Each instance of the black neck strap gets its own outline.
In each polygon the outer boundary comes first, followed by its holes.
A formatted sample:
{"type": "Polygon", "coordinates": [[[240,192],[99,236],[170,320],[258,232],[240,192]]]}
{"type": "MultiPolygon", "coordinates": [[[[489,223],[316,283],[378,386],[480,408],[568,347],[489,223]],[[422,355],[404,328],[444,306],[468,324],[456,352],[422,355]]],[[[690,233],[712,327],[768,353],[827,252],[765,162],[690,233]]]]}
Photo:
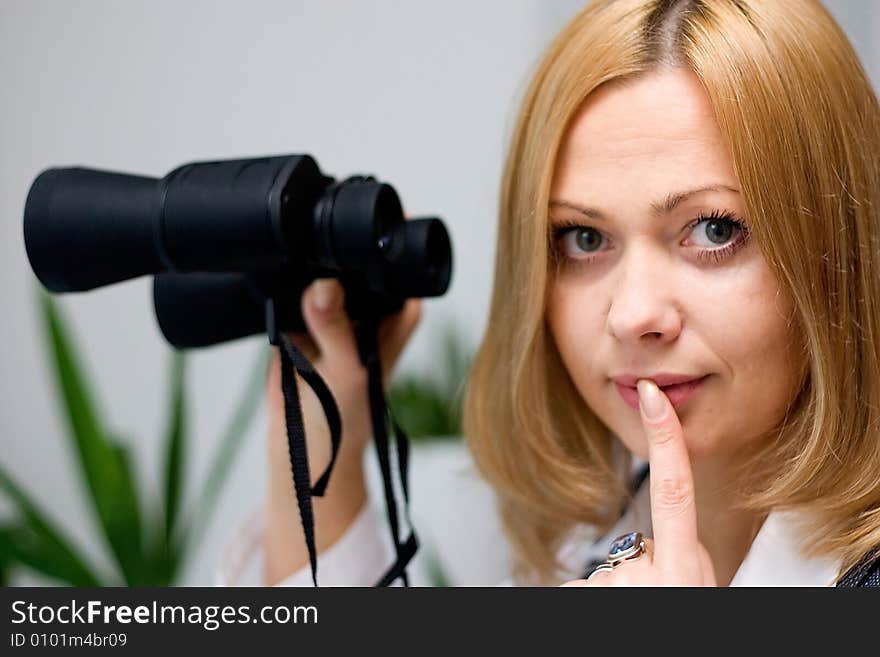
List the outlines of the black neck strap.
{"type": "Polygon", "coordinates": [[[374,443],[376,447],[383,483],[388,520],[397,560],[375,586],[388,586],[400,576],[404,586],[410,586],[405,568],[416,552],[418,545],[409,513],[408,468],[408,438],[390,413],[385,400],[377,337],[378,333],[378,317],[362,320],[357,330],[358,346],[362,363],[367,368],[369,395],[374,443]],[[404,499],[404,512],[410,533],[407,539],[401,543],[396,498],[393,485],[389,449],[389,437],[387,429],[389,418],[394,430],[399,476],[404,499]]]}
{"type": "MultiPolygon", "coordinates": [[[[291,468],[301,520],[309,553],[313,584],[317,586],[317,558],[314,534],[314,519],[311,497],[323,496],[339,450],[342,429],[340,416],[333,396],[320,375],[284,333],[279,331],[277,335],[282,367],[282,384],[291,468]],[[295,379],[295,372],[301,376],[316,394],[322,406],[330,431],[332,454],[328,466],[313,488],[311,486],[304,427],[300,402],[295,379]]],[[[383,481],[388,518],[397,559],[375,586],[388,586],[400,577],[405,587],[409,585],[406,567],[418,549],[418,543],[410,521],[408,483],[408,438],[390,413],[385,400],[377,338],[378,319],[363,320],[357,330],[360,357],[368,372],[369,393],[372,427],[383,481]],[[387,426],[389,419],[394,429],[399,473],[404,497],[404,513],[411,533],[405,541],[400,542],[397,506],[392,480],[387,426]]]]}

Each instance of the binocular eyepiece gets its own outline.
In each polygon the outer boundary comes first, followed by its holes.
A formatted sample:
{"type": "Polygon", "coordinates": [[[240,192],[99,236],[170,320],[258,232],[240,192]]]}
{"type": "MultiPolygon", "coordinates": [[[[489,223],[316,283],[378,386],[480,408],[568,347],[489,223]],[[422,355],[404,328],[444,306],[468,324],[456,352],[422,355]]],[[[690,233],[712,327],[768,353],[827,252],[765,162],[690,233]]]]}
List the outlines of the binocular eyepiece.
{"type": "Polygon", "coordinates": [[[346,310],[354,321],[369,315],[380,317],[401,308],[406,298],[440,296],[446,292],[451,277],[452,257],[450,238],[442,221],[434,217],[406,220],[394,188],[365,175],[338,181],[322,174],[314,158],[304,154],[249,159],[190,163],[176,168],[161,179],[81,168],[57,168],[44,171],[33,182],[25,204],[24,237],[30,264],[44,286],[54,292],[83,291],[148,274],[154,274],[154,304],[159,325],[168,342],[179,348],[203,346],[268,331],[273,344],[278,331],[297,331],[305,328],[299,310],[300,294],[314,278],[337,277],[346,289],[346,310]]]}

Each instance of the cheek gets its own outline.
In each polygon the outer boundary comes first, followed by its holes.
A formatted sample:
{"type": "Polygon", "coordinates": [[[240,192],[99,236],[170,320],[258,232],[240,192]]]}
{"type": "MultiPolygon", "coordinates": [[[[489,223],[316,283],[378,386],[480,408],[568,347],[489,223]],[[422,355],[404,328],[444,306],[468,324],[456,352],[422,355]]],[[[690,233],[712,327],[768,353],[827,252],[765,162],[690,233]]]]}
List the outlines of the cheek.
{"type": "Polygon", "coordinates": [[[552,290],[548,303],[547,318],[549,329],[565,366],[573,378],[581,378],[578,373],[589,372],[592,361],[588,346],[595,343],[597,337],[596,318],[591,315],[590,307],[586,300],[587,295],[584,290],[574,286],[557,283],[552,290]]]}
{"type": "Polygon", "coordinates": [[[608,374],[601,368],[599,355],[607,340],[603,307],[599,301],[601,294],[597,286],[557,282],[550,295],[547,314],[548,326],[564,365],[583,400],[608,424],[608,420],[600,410],[604,402],[607,406],[607,392],[601,389],[608,374]]]}
{"type": "Polygon", "coordinates": [[[623,368],[617,363],[608,363],[611,339],[607,329],[607,304],[600,301],[603,297],[602,286],[564,283],[557,283],[551,294],[548,306],[548,325],[563,364],[580,397],[610,432],[619,437],[629,450],[643,458],[647,458],[647,451],[644,443],[638,414],[624,404],[613,384],[607,378],[610,373],[609,365],[619,370],[623,368]]]}
{"type": "Polygon", "coordinates": [[[713,320],[711,330],[706,331],[708,347],[723,361],[724,368],[721,393],[713,401],[713,407],[706,410],[725,418],[724,431],[729,441],[745,443],[774,428],[783,418],[787,409],[797,394],[803,357],[800,337],[793,320],[793,303],[778,287],[770,271],[762,261],[761,266],[742,278],[739,291],[734,298],[739,299],[734,312],[728,307],[713,320]]]}
{"type": "Polygon", "coordinates": [[[701,354],[714,374],[711,391],[682,418],[686,438],[693,457],[730,453],[754,443],[780,424],[798,391],[802,360],[801,344],[793,321],[793,304],[779,288],[771,272],[763,260],[753,260],[737,270],[735,279],[714,288],[720,294],[695,296],[687,311],[693,330],[691,335],[684,335],[683,339],[693,339],[695,350],[684,349],[682,353],[701,354]]]}

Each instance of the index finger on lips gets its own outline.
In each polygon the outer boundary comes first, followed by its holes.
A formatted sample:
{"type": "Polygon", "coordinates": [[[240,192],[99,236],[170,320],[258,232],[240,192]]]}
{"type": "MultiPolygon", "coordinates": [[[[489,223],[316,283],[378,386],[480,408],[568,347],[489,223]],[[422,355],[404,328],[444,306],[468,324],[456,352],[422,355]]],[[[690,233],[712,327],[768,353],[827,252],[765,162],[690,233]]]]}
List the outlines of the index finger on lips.
{"type": "Polygon", "coordinates": [[[699,547],[693,478],[688,453],[679,419],[671,402],[653,381],[644,379],[637,382],[640,401],[640,412],[649,447],[651,505],[654,545],[654,563],[662,570],[669,572],[690,571],[698,566],[699,547]]]}

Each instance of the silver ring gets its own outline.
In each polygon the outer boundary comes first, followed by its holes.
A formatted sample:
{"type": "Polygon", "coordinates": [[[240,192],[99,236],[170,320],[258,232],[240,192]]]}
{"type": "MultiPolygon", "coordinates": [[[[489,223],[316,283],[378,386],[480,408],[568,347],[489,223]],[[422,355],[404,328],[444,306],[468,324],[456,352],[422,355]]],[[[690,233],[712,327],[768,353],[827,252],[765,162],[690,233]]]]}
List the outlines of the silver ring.
{"type": "Polygon", "coordinates": [[[607,561],[611,566],[615,566],[623,561],[635,559],[639,558],[645,551],[645,542],[641,532],[635,531],[620,536],[615,539],[610,546],[607,561]]]}
{"type": "Polygon", "coordinates": [[[602,572],[609,572],[613,569],[613,565],[607,561],[600,564],[593,569],[586,578],[587,582],[595,575],[602,572]]]}

